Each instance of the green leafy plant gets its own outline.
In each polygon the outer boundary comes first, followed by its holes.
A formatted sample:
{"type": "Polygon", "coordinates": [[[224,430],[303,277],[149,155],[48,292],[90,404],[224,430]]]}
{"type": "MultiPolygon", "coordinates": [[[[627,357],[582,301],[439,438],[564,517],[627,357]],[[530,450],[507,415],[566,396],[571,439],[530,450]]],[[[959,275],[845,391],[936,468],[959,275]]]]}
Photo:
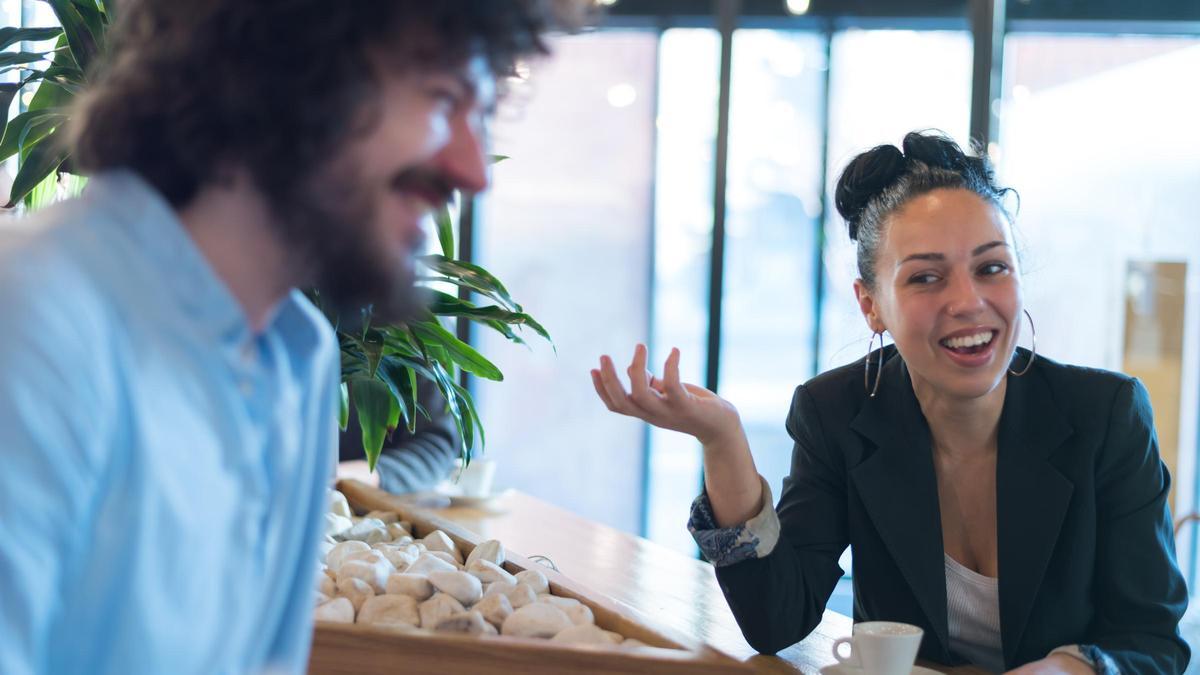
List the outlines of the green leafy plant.
{"type": "MultiPolygon", "coordinates": [[[[421,417],[430,417],[417,398],[418,377],[433,381],[445,399],[461,436],[461,458],[469,462],[478,437],[480,448],[485,444],[483,427],[470,392],[458,382],[460,371],[495,382],[504,379],[500,369],[442,325],[442,320],[469,321],[496,331],[514,343],[526,344],[518,332],[526,327],[550,342],[549,333],[516,303],[502,283],[484,268],[455,259],[455,235],[449,210],[445,207],[434,217],[442,254],[424,255],[419,261],[424,270],[419,282],[429,287],[431,303],[420,318],[401,324],[374,323],[369,306],[352,323],[326,311],[339,336],[342,370],[340,425],[345,430],[351,405],[355,409],[362,432],[363,447],[372,471],[388,435],[402,424],[414,432],[421,417]],[[490,304],[474,304],[469,297],[478,296],[490,304]],[[458,289],[455,295],[439,288],[458,289]]],[[[20,160],[7,205],[35,209],[65,194],[78,194],[86,179],[72,172],[69,150],[58,135],[69,120],[73,99],[86,87],[96,58],[103,53],[113,8],[111,0],[45,0],[61,24],[57,27],[32,28],[0,27],[0,50],[32,43],[50,45],[45,48],[0,52],[0,73],[17,72],[17,82],[0,83],[0,104],[6,112],[22,92],[32,93],[21,113],[7,119],[0,141],[0,162],[16,155],[20,160]]],[[[320,291],[314,289],[308,295],[321,306],[320,291]]]]}

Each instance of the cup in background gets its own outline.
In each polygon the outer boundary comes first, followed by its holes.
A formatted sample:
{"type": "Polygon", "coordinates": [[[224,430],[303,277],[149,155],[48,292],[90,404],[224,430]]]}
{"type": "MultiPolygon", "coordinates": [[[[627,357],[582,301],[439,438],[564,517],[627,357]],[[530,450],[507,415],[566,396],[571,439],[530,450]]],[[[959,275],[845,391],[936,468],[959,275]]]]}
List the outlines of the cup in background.
{"type": "Polygon", "coordinates": [[[923,630],[916,626],[898,622],[874,621],[858,623],[853,626],[853,636],[840,638],[833,644],[833,655],[841,664],[859,668],[864,672],[874,675],[910,675],[923,637],[923,630]],[[838,649],[844,644],[850,645],[851,649],[848,657],[842,655],[838,649]]]}
{"type": "Polygon", "coordinates": [[[464,469],[460,460],[457,468],[451,476],[451,482],[456,486],[459,493],[465,497],[486,497],[492,494],[492,487],[496,466],[495,460],[482,458],[474,458],[464,469]]]}

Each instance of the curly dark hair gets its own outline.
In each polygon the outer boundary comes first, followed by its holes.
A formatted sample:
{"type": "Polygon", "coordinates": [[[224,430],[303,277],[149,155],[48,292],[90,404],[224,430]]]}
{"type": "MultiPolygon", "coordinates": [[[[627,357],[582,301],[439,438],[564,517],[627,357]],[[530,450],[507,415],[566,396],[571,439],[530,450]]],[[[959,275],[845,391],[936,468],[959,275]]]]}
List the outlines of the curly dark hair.
{"type": "Polygon", "coordinates": [[[496,76],[508,75],[519,57],[547,52],[541,35],[563,17],[549,0],[130,0],[123,3],[111,36],[111,48],[92,89],[82,97],[71,133],[74,167],[86,173],[116,167],[133,169],[159,190],[174,207],[185,206],[226,162],[243,166],[269,198],[284,196],[312,169],[362,128],[380,88],[380,54],[389,67],[408,68],[457,65],[476,55],[483,56],[496,76]]]}
{"type": "Polygon", "coordinates": [[[847,166],[839,178],[835,192],[835,205],[846,222],[850,238],[857,243],[857,264],[860,277],[868,288],[876,289],[875,265],[886,219],[914,198],[940,188],[959,188],[969,190],[995,206],[1011,219],[1002,199],[1014,190],[997,185],[993,168],[985,154],[968,155],[955,141],[937,131],[914,131],[905,135],[901,148],[891,145],[880,145],[855,157],[847,166]]]}

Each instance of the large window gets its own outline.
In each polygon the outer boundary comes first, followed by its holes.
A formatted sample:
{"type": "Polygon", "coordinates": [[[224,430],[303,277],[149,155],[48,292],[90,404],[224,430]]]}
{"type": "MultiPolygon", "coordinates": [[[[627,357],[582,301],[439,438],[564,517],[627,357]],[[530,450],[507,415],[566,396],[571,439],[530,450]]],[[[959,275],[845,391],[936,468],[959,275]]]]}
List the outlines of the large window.
{"type": "MultiPolygon", "coordinates": [[[[1200,85],[1200,37],[1113,35],[1012,34],[1006,41],[1004,99],[1001,122],[1000,167],[1002,180],[1020,191],[1018,236],[1022,246],[1027,304],[1036,323],[1038,351],[1061,361],[1129,372],[1141,378],[1151,393],[1162,455],[1175,477],[1173,506],[1177,516],[1193,509],[1200,352],[1196,299],[1200,283],[1200,160],[1200,85]]],[[[1186,562],[1194,557],[1192,531],[1185,530],[1179,551],[1186,562]]]]}
{"type": "Polygon", "coordinates": [[[648,316],[657,34],[652,32],[618,32],[577,36],[554,41],[554,57],[530,63],[527,80],[516,85],[494,128],[494,151],[510,157],[494,167],[495,189],[481,200],[477,240],[478,260],[507,283],[514,297],[553,334],[558,353],[531,338],[531,351],[512,346],[501,337],[484,331],[476,336],[483,350],[507,375],[503,383],[476,382],[490,456],[498,462],[496,485],[518,488],[626,531],[638,531],[642,510],[643,425],[608,413],[594,394],[588,373],[602,352],[624,359],[634,343],[646,339],[648,316]]]}
{"type": "Polygon", "coordinates": [[[821,33],[760,29],[736,31],[733,48],[724,292],[719,393],[737,405],[758,467],[777,497],[790,467],[792,443],[783,425],[794,388],[813,374],[817,299],[816,295],[823,163],[821,155],[827,64],[827,38],[821,33]]]}
{"type": "MultiPolygon", "coordinates": [[[[708,319],[709,265],[713,223],[712,214],[714,162],[718,105],[719,35],[709,28],[665,30],[661,44],[657,119],[654,260],[652,369],[659,372],[672,346],[681,349],[681,376],[684,381],[702,384],[705,380],[706,342],[708,319]]],[[[700,488],[701,460],[699,445],[688,436],[655,428],[649,429],[646,535],[678,550],[693,551],[694,545],[685,527],[688,506],[700,488]]],[[[628,347],[623,347],[619,358],[628,361],[628,347]]]]}

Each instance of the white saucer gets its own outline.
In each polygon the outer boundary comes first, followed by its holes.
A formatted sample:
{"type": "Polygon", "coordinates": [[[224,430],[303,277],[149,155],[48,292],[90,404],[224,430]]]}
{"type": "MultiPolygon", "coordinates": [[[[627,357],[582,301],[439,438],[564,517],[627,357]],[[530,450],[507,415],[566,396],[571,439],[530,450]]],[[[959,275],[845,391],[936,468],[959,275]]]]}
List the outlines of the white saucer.
{"type": "MultiPolygon", "coordinates": [[[[821,675],[867,675],[865,671],[857,667],[848,665],[838,664],[833,664],[820,669],[821,675]]],[[[910,675],[940,675],[937,671],[918,665],[914,665],[911,671],[910,675]]]]}
{"type": "Polygon", "coordinates": [[[498,501],[512,490],[506,490],[504,491],[481,495],[471,496],[456,494],[449,492],[443,493],[450,501],[452,506],[460,507],[486,509],[495,507],[498,501]]]}

